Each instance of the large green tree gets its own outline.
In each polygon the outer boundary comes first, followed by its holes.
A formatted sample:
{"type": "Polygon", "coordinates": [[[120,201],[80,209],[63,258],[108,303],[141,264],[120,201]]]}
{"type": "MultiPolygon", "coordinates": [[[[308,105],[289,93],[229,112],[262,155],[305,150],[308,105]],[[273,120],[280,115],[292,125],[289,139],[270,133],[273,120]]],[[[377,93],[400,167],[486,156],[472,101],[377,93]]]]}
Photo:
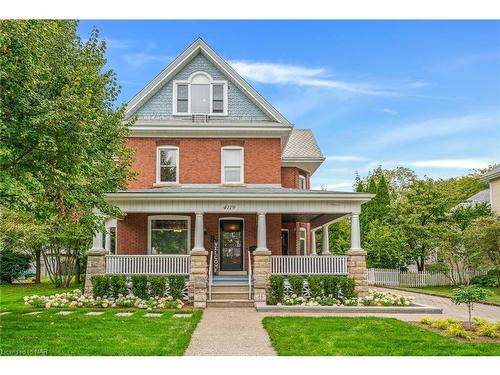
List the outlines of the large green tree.
{"type": "Polygon", "coordinates": [[[118,215],[119,211],[105,200],[105,193],[125,188],[127,180],[131,177],[131,151],[124,146],[130,124],[123,121],[125,106],[115,107],[119,89],[114,72],[106,68],[105,43],[99,40],[98,33],[95,29],[85,41],[77,35],[78,22],[74,21],[59,21],[25,20],[13,21],[1,20],[0,27],[0,204],[5,209],[31,215],[31,224],[50,229],[42,248],[55,252],[54,247],[68,249],[79,248],[98,226],[102,226],[105,217],[118,215]],[[67,242],[71,239],[77,239],[73,245],[67,242]],[[63,240],[62,235],[70,237],[63,240]]]}

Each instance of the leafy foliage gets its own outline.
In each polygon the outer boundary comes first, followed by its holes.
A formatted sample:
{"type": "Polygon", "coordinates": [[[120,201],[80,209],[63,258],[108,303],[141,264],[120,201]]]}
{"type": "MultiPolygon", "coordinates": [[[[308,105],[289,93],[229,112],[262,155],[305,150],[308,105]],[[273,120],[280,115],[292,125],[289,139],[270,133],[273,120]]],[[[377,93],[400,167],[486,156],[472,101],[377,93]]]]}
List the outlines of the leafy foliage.
{"type": "Polygon", "coordinates": [[[91,277],[91,281],[93,290],[93,294],[94,298],[98,298],[98,297],[102,298],[109,295],[110,289],[110,277],[106,275],[95,275],[91,277]]]}
{"type": "Polygon", "coordinates": [[[152,297],[163,297],[165,294],[167,279],[165,276],[158,276],[154,275],[156,276],[150,276],[148,277],[149,285],[149,296],[152,297]]]}
{"type": "Polygon", "coordinates": [[[319,275],[313,275],[308,277],[308,282],[311,295],[312,298],[322,297],[322,277],[319,275]]]}
{"type": "Polygon", "coordinates": [[[29,255],[8,249],[0,250],[0,283],[6,283],[11,284],[13,280],[21,276],[22,274],[30,269],[30,259],[29,255]]]}
{"type": "Polygon", "coordinates": [[[182,292],[185,287],[186,281],[186,277],[183,275],[170,275],[172,276],[168,276],[168,282],[171,296],[176,299],[181,299],[182,297],[182,292]]]}
{"type": "Polygon", "coordinates": [[[146,275],[134,275],[131,277],[132,283],[132,294],[142,299],[146,300],[149,298],[148,283],[148,276],[146,275]]]}
{"type": "Polygon", "coordinates": [[[293,294],[295,294],[298,296],[302,296],[303,292],[303,287],[304,279],[302,276],[298,275],[293,275],[288,277],[288,281],[290,284],[293,294]]]}
{"type": "Polygon", "coordinates": [[[280,275],[271,275],[270,280],[270,295],[268,303],[272,305],[275,305],[282,302],[284,297],[284,277],[280,275]]]}
{"type": "Polygon", "coordinates": [[[473,285],[471,286],[462,286],[458,288],[453,290],[451,301],[456,304],[466,304],[468,308],[469,319],[469,328],[471,328],[471,319],[473,307],[474,303],[485,300],[489,296],[491,295],[491,292],[485,289],[473,285]]]}
{"type": "Polygon", "coordinates": [[[110,286],[110,293],[112,297],[116,298],[120,295],[126,295],[128,290],[127,291],[126,283],[127,281],[126,276],[122,275],[112,275],[109,282],[110,286]]]}

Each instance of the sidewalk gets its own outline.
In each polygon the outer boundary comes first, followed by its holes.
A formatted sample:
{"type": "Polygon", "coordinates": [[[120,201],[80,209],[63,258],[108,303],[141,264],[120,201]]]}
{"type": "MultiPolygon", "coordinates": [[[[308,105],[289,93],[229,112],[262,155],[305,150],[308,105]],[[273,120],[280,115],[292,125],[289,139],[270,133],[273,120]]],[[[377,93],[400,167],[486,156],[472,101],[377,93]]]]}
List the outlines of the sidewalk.
{"type": "Polygon", "coordinates": [[[261,323],[262,315],[256,312],[255,308],[207,308],[204,312],[203,316],[194,333],[185,355],[196,356],[269,356],[276,355],[269,338],[261,323]]]}

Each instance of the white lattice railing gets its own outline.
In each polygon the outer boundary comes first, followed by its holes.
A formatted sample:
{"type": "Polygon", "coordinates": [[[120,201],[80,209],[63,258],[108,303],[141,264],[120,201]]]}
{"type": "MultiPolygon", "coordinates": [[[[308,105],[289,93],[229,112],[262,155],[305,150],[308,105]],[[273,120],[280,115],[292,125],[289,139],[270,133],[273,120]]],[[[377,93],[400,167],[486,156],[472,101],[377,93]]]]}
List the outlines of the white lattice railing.
{"type": "Polygon", "coordinates": [[[137,274],[160,275],[186,275],[190,273],[190,255],[106,255],[106,274],[113,274],[132,275],[137,274]]]}
{"type": "Polygon", "coordinates": [[[271,256],[271,270],[272,274],[290,275],[294,274],[305,275],[347,275],[347,256],[325,256],[271,256]]]}

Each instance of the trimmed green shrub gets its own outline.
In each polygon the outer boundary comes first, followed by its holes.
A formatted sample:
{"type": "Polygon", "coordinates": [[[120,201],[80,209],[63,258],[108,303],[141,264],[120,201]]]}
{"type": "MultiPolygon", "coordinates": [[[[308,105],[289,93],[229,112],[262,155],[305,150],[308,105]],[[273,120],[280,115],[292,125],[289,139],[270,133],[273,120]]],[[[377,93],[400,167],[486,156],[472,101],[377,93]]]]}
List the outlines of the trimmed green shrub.
{"type": "Polygon", "coordinates": [[[134,275],[131,277],[132,283],[132,294],[142,299],[146,300],[149,298],[148,289],[148,277],[145,275],[134,275]]]}
{"type": "Polygon", "coordinates": [[[110,291],[110,277],[106,275],[95,275],[91,277],[91,281],[93,289],[93,294],[94,298],[108,296],[110,291]]]}
{"type": "Polygon", "coordinates": [[[282,303],[283,302],[284,294],[284,277],[280,275],[271,275],[270,280],[270,291],[269,304],[274,305],[278,303],[282,303]]]}
{"type": "Polygon", "coordinates": [[[175,299],[182,299],[182,292],[185,287],[186,281],[186,277],[183,275],[170,275],[172,276],[168,276],[168,280],[170,295],[175,299]]]}
{"type": "Polygon", "coordinates": [[[318,275],[308,276],[308,282],[311,295],[312,298],[322,297],[322,284],[321,286],[322,277],[318,275]]]}
{"type": "Polygon", "coordinates": [[[355,286],[355,280],[352,278],[346,277],[342,277],[340,280],[340,289],[344,298],[352,298],[356,297],[355,286]]]}
{"type": "Polygon", "coordinates": [[[490,274],[485,274],[487,275],[476,276],[470,280],[470,284],[471,284],[483,287],[499,287],[499,284],[497,276],[490,274]]]}
{"type": "Polygon", "coordinates": [[[148,277],[149,285],[149,292],[150,297],[163,297],[165,294],[167,278],[164,276],[150,276],[148,277]]]}
{"type": "Polygon", "coordinates": [[[122,295],[126,295],[127,293],[126,280],[127,282],[126,276],[122,275],[112,275],[110,278],[110,284],[111,296],[116,299],[120,294],[122,295]]]}
{"type": "Polygon", "coordinates": [[[298,275],[293,275],[288,277],[288,281],[290,284],[292,291],[292,293],[299,297],[303,296],[303,287],[304,279],[302,276],[298,275]]]}
{"type": "Polygon", "coordinates": [[[327,276],[323,276],[323,288],[324,294],[326,297],[330,296],[337,299],[339,298],[339,291],[340,283],[341,281],[339,276],[333,276],[329,275],[327,276]]]}
{"type": "Polygon", "coordinates": [[[10,250],[2,250],[0,253],[0,283],[6,283],[11,284],[13,280],[19,277],[30,269],[30,259],[29,255],[17,252],[10,250]]]}

